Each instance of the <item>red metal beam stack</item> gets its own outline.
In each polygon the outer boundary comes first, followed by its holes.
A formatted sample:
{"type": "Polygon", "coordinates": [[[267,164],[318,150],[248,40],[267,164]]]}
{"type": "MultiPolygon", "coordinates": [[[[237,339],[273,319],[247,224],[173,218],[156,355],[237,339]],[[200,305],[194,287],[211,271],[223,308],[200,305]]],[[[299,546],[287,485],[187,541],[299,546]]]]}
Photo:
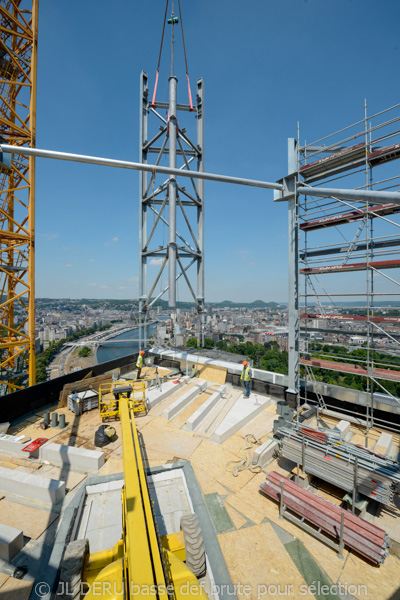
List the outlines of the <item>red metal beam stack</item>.
{"type": "Polygon", "coordinates": [[[341,516],[344,512],[344,544],[374,564],[381,564],[389,553],[390,541],[385,531],[378,527],[351,513],[342,509],[334,504],[303,488],[294,482],[283,478],[281,473],[271,471],[268,475],[264,484],[260,486],[261,491],[270,498],[279,501],[281,494],[280,481],[284,479],[284,487],[283,502],[287,509],[300,516],[318,528],[339,543],[340,534],[341,516]]]}

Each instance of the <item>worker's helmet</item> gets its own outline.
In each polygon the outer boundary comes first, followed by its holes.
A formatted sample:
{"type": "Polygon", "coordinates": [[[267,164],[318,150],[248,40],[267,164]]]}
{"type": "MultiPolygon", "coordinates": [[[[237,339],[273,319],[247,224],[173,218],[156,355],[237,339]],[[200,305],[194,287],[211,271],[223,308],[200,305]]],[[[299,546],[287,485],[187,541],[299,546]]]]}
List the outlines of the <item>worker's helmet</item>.
{"type": "Polygon", "coordinates": [[[245,366],[248,364],[246,360],[245,361],[244,360],[242,364],[245,366]]]}
{"type": "Polygon", "coordinates": [[[140,354],[143,355],[146,353],[144,351],[140,351],[140,354]]]}

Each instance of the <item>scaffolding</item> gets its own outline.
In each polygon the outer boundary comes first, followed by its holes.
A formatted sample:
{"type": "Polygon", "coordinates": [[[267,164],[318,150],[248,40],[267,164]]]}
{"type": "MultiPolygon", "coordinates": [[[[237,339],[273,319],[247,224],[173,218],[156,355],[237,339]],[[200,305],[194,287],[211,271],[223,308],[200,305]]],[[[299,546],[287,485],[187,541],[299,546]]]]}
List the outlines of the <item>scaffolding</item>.
{"type": "MultiPolygon", "coordinates": [[[[13,155],[8,165],[1,156],[0,171],[0,346],[0,386],[1,394],[12,392],[26,386],[28,372],[30,385],[35,384],[34,255],[34,218],[35,158],[13,155]]],[[[38,0],[0,0],[0,134],[3,142],[20,147],[35,147],[38,4],[38,0]]]]}
{"type": "Polygon", "coordinates": [[[400,269],[400,204],[375,198],[361,199],[363,190],[376,191],[398,190],[400,185],[397,160],[400,156],[400,103],[368,117],[366,101],[363,118],[357,122],[311,143],[300,144],[300,139],[292,140],[289,155],[301,194],[293,200],[291,239],[293,245],[295,236],[299,246],[292,251],[295,266],[291,270],[292,287],[297,285],[297,316],[295,320],[293,338],[297,342],[291,364],[296,360],[297,378],[292,381],[300,403],[305,400],[308,404],[307,390],[313,389],[317,398],[316,403],[321,404],[318,380],[329,383],[329,373],[335,372],[336,385],[351,385],[353,376],[370,396],[364,417],[366,434],[375,425],[384,424],[383,420],[374,415],[374,392],[385,393],[394,405],[400,403],[394,382],[400,382],[400,277],[396,269],[400,269]],[[318,189],[322,184],[325,189],[345,179],[347,187],[357,189],[360,197],[346,198],[341,193],[318,196],[318,189]],[[305,386],[301,391],[299,383],[300,374],[304,376],[305,386]],[[391,302],[398,302],[398,311],[389,306],[391,302]],[[320,333],[324,333],[324,342],[318,343],[320,333]],[[363,351],[353,352],[358,344],[363,351]],[[308,194],[306,186],[313,186],[308,194]]]}

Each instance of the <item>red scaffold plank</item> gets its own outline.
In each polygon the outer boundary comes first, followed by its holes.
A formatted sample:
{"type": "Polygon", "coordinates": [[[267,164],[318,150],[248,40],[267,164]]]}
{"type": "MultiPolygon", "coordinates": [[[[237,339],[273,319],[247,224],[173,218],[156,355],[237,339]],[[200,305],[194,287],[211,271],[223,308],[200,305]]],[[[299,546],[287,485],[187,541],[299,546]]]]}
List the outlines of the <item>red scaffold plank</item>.
{"type": "MultiPolygon", "coordinates": [[[[349,223],[363,219],[366,213],[366,209],[356,210],[344,213],[324,217],[311,221],[304,222],[300,224],[300,229],[305,230],[314,230],[326,227],[334,226],[346,223],[349,223]]],[[[389,203],[387,204],[376,205],[368,209],[370,216],[375,216],[370,213],[374,213],[379,216],[389,215],[400,211],[400,204],[389,203]]]]}
{"type": "MultiPolygon", "coordinates": [[[[340,321],[367,321],[367,315],[352,315],[326,314],[306,313],[302,313],[300,316],[301,319],[312,319],[340,321]]],[[[383,322],[400,323],[400,317],[394,316],[370,316],[369,319],[370,321],[378,323],[383,322]]]]}
{"type": "Polygon", "coordinates": [[[355,365],[348,363],[338,362],[315,358],[307,359],[302,357],[300,360],[301,364],[307,364],[313,367],[322,368],[335,371],[339,371],[363,376],[367,376],[367,375],[381,379],[393,381],[400,381],[400,371],[395,371],[390,369],[374,368],[370,368],[368,373],[366,368],[360,365],[355,365]]]}
{"type": "MultiPolygon", "coordinates": [[[[330,535],[338,541],[339,539],[340,521],[333,519],[329,514],[325,514],[319,507],[315,508],[304,500],[295,496],[292,491],[285,488],[284,491],[283,501],[287,508],[301,516],[303,516],[311,523],[320,528],[326,533],[330,535]]],[[[344,542],[346,546],[355,550],[372,561],[378,563],[382,560],[383,540],[375,543],[365,538],[359,537],[354,530],[348,528],[345,517],[344,536],[344,542]]],[[[261,491],[276,501],[280,501],[280,484],[267,480],[263,486],[261,486],[261,491]]]]}
{"type": "Polygon", "coordinates": [[[301,269],[300,272],[307,275],[318,274],[344,272],[359,271],[365,270],[368,268],[383,269],[400,268],[400,260],[389,260],[387,261],[376,261],[357,263],[351,263],[336,265],[321,266],[301,269]]]}

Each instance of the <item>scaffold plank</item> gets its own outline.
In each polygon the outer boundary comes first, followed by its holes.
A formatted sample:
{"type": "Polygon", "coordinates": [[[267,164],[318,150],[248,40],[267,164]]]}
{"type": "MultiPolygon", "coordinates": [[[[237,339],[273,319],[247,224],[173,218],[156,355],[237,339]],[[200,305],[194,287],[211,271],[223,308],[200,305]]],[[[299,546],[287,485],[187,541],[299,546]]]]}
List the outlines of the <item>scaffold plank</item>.
{"type": "Polygon", "coordinates": [[[342,272],[361,271],[368,269],[366,268],[383,269],[400,268],[400,259],[396,260],[380,261],[374,261],[358,263],[349,263],[345,264],[321,266],[301,269],[300,272],[305,275],[318,274],[342,272]]]}

